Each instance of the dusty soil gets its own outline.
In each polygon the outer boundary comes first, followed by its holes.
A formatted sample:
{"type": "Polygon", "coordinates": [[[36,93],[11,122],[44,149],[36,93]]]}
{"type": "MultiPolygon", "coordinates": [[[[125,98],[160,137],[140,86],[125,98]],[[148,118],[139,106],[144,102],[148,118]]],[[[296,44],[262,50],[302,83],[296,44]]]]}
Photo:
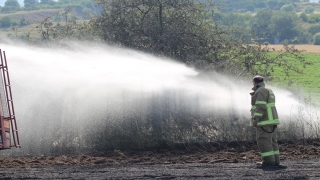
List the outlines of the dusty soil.
{"type": "Polygon", "coordinates": [[[185,149],[176,148],[172,149],[162,149],[146,151],[122,151],[118,150],[94,153],[75,156],[68,156],[64,155],[58,156],[22,157],[0,157],[0,179],[320,179],[320,142],[312,142],[308,145],[296,144],[280,144],[281,157],[282,163],[288,168],[257,168],[254,162],[259,161],[260,157],[257,147],[253,144],[239,143],[220,145],[214,144],[210,147],[201,148],[185,149]]]}
{"type": "MultiPolygon", "coordinates": [[[[300,45],[294,45],[294,46],[296,49],[306,51],[304,52],[319,54],[320,52],[320,45],[304,44],[300,45]]],[[[273,48],[277,51],[281,51],[279,50],[283,49],[283,45],[274,45],[270,44],[269,47],[269,48],[273,48]]]]}
{"type": "Polygon", "coordinates": [[[181,148],[165,149],[161,149],[146,151],[123,151],[119,150],[100,152],[75,156],[70,156],[66,155],[56,156],[24,157],[0,157],[0,179],[320,179],[320,143],[317,141],[307,143],[310,145],[294,144],[280,144],[281,157],[282,163],[285,167],[280,168],[274,167],[265,168],[261,169],[256,167],[255,162],[260,160],[260,156],[256,146],[252,143],[212,144],[209,146],[198,148],[195,147],[182,149],[181,148]]]}

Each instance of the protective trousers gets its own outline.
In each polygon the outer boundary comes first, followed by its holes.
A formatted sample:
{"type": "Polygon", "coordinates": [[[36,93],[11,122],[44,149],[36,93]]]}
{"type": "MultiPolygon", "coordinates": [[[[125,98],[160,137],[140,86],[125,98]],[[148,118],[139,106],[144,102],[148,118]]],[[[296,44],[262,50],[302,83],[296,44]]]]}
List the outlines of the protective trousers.
{"type": "Polygon", "coordinates": [[[262,157],[263,163],[263,164],[270,165],[279,165],[280,163],[280,154],[277,139],[277,130],[276,126],[265,126],[263,127],[257,127],[256,135],[257,139],[257,144],[262,157]]]}

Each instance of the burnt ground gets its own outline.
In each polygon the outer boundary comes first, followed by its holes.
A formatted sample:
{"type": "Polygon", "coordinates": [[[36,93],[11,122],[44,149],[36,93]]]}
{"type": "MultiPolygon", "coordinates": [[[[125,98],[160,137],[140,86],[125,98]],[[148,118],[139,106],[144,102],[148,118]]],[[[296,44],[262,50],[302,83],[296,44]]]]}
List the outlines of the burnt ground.
{"type": "Polygon", "coordinates": [[[183,148],[163,149],[143,151],[118,150],[92,153],[75,156],[59,155],[61,156],[17,157],[0,157],[0,179],[291,179],[320,179],[320,143],[316,142],[312,142],[307,145],[295,144],[280,144],[282,165],[288,166],[285,168],[257,168],[255,162],[260,160],[260,156],[255,145],[238,143],[234,144],[196,148],[183,148]]]}

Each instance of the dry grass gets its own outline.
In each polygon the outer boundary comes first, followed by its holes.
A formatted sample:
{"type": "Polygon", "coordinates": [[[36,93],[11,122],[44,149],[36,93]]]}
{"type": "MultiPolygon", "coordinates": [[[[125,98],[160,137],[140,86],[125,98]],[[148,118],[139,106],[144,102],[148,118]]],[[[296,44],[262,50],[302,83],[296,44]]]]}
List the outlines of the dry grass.
{"type": "Polygon", "coordinates": [[[43,9],[43,10],[25,11],[20,11],[10,14],[0,14],[0,19],[4,17],[8,16],[17,21],[18,21],[23,18],[31,22],[37,22],[41,21],[47,17],[50,17],[60,12],[61,11],[63,11],[63,9],[43,9]]]}
{"type": "MultiPolygon", "coordinates": [[[[299,50],[302,50],[306,52],[316,54],[320,54],[320,45],[304,44],[300,44],[302,45],[294,45],[295,48],[299,50]]],[[[276,51],[280,51],[284,49],[283,46],[284,45],[271,45],[273,44],[269,45],[270,48],[274,48],[276,51]]]]}

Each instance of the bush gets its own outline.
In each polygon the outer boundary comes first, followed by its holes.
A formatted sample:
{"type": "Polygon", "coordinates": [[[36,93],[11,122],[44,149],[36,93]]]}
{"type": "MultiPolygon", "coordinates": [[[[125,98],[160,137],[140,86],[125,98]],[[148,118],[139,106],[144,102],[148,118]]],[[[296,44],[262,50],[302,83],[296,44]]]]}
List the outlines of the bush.
{"type": "Polygon", "coordinates": [[[25,26],[29,24],[29,22],[24,18],[22,18],[19,23],[20,28],[21,26],[25,26]]]}
{"type": "Polygon", "coordinates": [[[257,2],[256,4],[255,2],[255,7],[258,8],[266,8],[267,6],[268,5],[264,2],[257,2]]]}
{"type": "Polygon", "coordinates": [[[310,23],[315,23],[320,21],[320,15],[318,14],[311,14],[307,16],[309,24],[310,23]]]}
{"type": "Polygon", "coordinates": [[[320,25],[313,25],[308,28],[308,32],[313,35],[314,35],[319,32],[320,32],[320,25]]]}
{"type": "Polygon", "coordinates": [[[308,20],[308,15],[307,17],[306,13],[302,12],[304,13],[302,13],[298,16],[303,20],[301,21],[307,22],[308,20]]]}
{"type": "Polygon", "coordinates": [[[295,12],[295,7],[291,4],[285,4],[287,5],[283,5],[280,10],[282,11],[289,12],[295,12]]]}
{"type": "Polygon", "coordinates": [[[12,10],[10,6],[5,6],[1,8],[1,12],[4,13],[10,13],[12,10]]]}
{"type": "Polygon", "coordinates": [[[249,4],[245,6],[246,11],[249,11],[254,12],[255,8],[253,4],[249,4]]]}
{"type": "Polygon", "coordinates": [[[313,13],[314,11],[314,7],[310,6],[306,6],[304,9],[304,13],[309,14],[313,13]]]}
{"type": "Polygon", "coordinates": [[[20,5],[18,1],[16,0],[7,0],[4,5],[4,7],[11,7],[9,8],[13,11],[16,11],[20,9],[20,5]]]}
{"type": "Polygon", "coordinates": [[[0,20],[0,26],[4,28],[10,27],[11,26],[13,22],[11,18],[7,16],[1,19],[0,20]]]}
{"type": "Polygon", "coordinates": [[[314,45],[320,45],[320,33],[316,33],[314,36],[314,45]]]}

